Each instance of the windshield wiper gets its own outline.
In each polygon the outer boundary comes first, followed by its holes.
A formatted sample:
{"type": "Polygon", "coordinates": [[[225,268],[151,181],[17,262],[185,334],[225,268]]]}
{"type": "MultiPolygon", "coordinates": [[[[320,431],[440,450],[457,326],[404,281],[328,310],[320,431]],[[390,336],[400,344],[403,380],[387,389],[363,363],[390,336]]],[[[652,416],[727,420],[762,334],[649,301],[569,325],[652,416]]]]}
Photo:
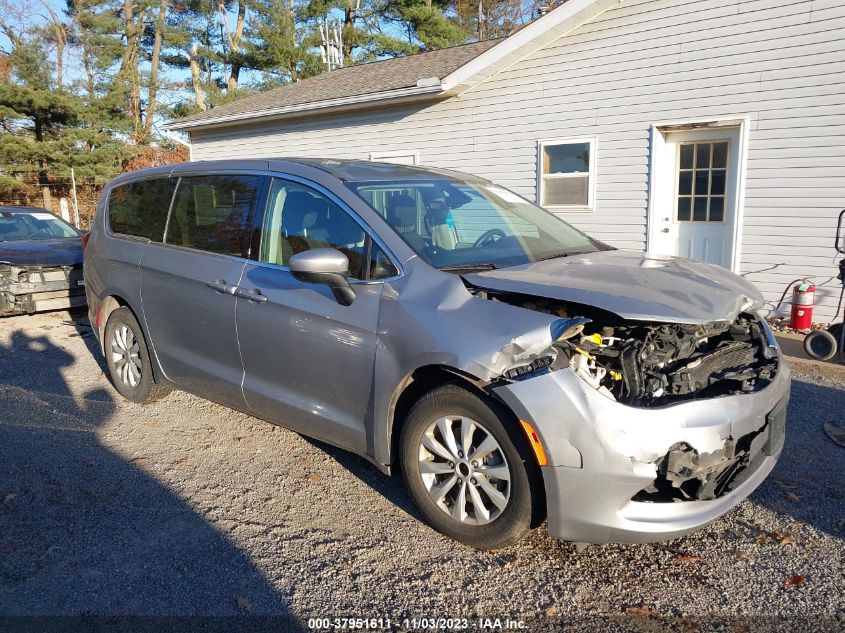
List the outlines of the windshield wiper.
{"type": "Polygon", "coordinates": [[[457,264],[441,267],[438,269],[445,272],[464,272],[485,271],[497,269],[497,266],[491,263],[467,263],[465,264],[457,264]]]}

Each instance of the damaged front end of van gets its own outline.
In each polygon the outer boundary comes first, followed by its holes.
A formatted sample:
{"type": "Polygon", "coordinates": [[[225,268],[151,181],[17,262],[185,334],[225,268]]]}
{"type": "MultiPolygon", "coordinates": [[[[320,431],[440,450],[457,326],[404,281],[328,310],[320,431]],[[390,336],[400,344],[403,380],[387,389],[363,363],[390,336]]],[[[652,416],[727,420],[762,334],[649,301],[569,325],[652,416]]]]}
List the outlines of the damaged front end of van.
{"type": "Polygon", "coordinates": [[[461,276],[472,301],[486,302],[497,314],[496,320],[517,326],[521,315],[528,327],[466,369],[481,378],[481,386],[536,431],[548,462],[541,468],[546,490],[549,534],[577,542],[649,542],[682,536],[715,520],[750,494],[772,470],[782,448],[791,374],[764,319],[757,314],[763,303],[753,286],[736,287],[737,277],[714,267],[677,259],[653,260],[639,254],[639,267],[624,262],[628,276],[644,270],[637,283],[613,278],[623,254],[596,254],[559,265],[548,277],[556,282],[543,284],[545,270],[507,270],[461,276]],[[583,285],[576,282],[581,270],[590,280],[583,285]],[[546,323],[537,326],[537,314],[546,316],[546,323]]]}

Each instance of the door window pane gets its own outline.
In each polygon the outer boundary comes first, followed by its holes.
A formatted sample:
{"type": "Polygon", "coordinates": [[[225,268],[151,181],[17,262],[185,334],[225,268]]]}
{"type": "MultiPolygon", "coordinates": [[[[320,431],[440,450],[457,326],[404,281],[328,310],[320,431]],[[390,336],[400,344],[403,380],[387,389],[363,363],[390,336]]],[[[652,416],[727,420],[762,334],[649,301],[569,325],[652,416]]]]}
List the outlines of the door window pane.
{"type": "Polygon", "coordinates": [[[314,248],[334,248],[344,253],[349,260],[350,278],[364,279],[367,258],[367,235],[363,228],[343,209],[319,192],[302,184],[275,179],[269,197],[262,238],[260,261],[287,266],[292,255],[314,248]]]}
{"type": "Polygon", "coordinates": [[[727,180],[728,141],[681,143],[678,152],[678,166],[676,208],[676,222],[722,222],[725,218],[725,204],[727,180]]]}
{"type": "Polygon", "coordinates": [[[161,242],[176,180],[167,178],[154,178],[129,183],[113,188],[109,194],[108,215],[110,229],[116,233],[146,238],[154,241],[161,242]]]}
{"type": "Polygon", "coordinates": [[[692,198],[687,196],[688,197],[679,197],[678,201],[677,214],[677,220],[682,222],[691,221],[691,204],[692,198]]]}
{"type": "Polygon", "coordinates": [[[695,143],[696,153],[696,168],[701,169],[705,169],[710,167],[710,158],[712,147],[712,143],[695,143]]]}
{"type": "Polygon", "coordinates": [[[706,196],[708,192],[709,171],[705,170],[696,170],[695,175],[695,195],[700,196],[706,196]]]}
{"type": "Polygon", "coordinates": [[[725,168],[727,165],[728,142],[719,142],[714,144],[713,149],[713,157],[712,168],[725,168]]]}
{"type": "Polygon", "coordinates": [[[719,222],[724,221],[724,197],[720,196],[715,196],[710,199],[709,217],[710,221],[719,222]]]}
{"type": "Polygon", "coordinates": [[[386,279],[397,275],[398,271],[395,265],[378,245],[371,241],[370,264],[369,279],[386,279]]]}
{"type": "Polygon", "coordinates": [[[261,181],[261,176],[224,175],[185,177],[180,180],[167,231],[167,243],[222,254],[244,257],[248,255],[251,235],[252,219],[258,198],[261,181]]]}
{"type": "Polygon", "coordinates": [[[702,222],[707,220],[707,197],[697,197],[694,198],[693,207],[693,221],[702,222]]]}
{"type": "Polygon", "coordinates": [[[680,169],[692,169],[694,165],[694,144],[685,144],[681,146],[680,153],[680,169]]]}
{"type": "Polygon", "coordinates": [[[726,177],[726,170],[722,169],[714,169],[711,173],[711,183],[710,192],[711,196],[716,195],[725,195],[726,177]]]}

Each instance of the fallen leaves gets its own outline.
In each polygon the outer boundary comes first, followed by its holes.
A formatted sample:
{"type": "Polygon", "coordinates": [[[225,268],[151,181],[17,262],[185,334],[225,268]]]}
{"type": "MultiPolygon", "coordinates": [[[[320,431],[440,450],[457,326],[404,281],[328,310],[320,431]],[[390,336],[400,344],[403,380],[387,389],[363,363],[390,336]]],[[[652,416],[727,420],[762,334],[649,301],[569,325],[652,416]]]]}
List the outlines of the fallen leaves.
{"type": "Polygon", "coordinates": [[[794,482],[784,481],[780,480],[776,480],[776,484],[783,488],[788,489],[794,489],[798,488],[798,484],[794,482]]]}
{"type": "Polygon", "coordinates": [[[557,613],[557,608],[555,604],[551,605],[545,609],[545,614],[547,618],[551,618],[555,616],[557,613]]]}
{"type": "Polygon", "coordinates": [[[697,563],[702,561],[701,557],[693,555],[679,555],[675,557],[677,561],[687,563],[697,563]]]}
{"type": "Polygon", "coordinates": [[[17,497],[17,493],[8,493],[4,498],[3,503],[9,503],[17,497]]]}
{"type": "Polygon", "coordinates": [[[788,500],[792,502],[797,502],[801,500],[800,496],[796,494],[791,492],[784,493],[784,497],[788,500]]]}
{"type": "Polygon", "coordinates": [[[641,606],[637,607],[627,607],[625,613],[629,615],[637,617],[652,618],[658,618],[659,616],[658,612],[649,606],[641,606]]]}
{"type": "Polygon", "coordinates": [[[244,597],[238,597],[236,601],[237,607],[240,610],[244,612],[252,612],[254,608],[250,600],[244,597]]]}
{"type": "Polygon", "coordinates": [[[792,545],[796,544],[795,538],[788,534],[772,533],[771,536],[772,540],[782,545],[792,545]]]}
{"type": "Polygon", "coordinates": [[[803,575],[794,575],[784,580],[784,586],[787,588],[793,588],[799,586],[804,583],[806,577],[803,575]]]}
{"type": "Polygon", "coordinates": [[[755,536],[753,540],[758,544],[775,543],[782,545],[795,545],[796,541],[792,534],[784,533],[772,532],[774,533],[761,533],[755,536]]]}

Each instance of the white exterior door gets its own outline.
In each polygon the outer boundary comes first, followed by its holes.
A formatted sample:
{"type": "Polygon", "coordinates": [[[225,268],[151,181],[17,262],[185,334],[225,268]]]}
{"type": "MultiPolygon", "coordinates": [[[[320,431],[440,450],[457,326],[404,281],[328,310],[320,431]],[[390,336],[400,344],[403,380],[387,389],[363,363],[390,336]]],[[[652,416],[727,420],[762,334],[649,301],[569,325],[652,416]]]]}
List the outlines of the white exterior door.
{"type": "Polygon", "coordinates": [[[655,197],[650,216],[650,253],[658,255],[674,255],[711,263],[731,269],[735,268],[734,253],[737,225],[738,178],[740,163],[740,127],[729,127],[665,132],[653,151],[661,153],[654,160],[656,182],[653,192],[655,197]]]}

